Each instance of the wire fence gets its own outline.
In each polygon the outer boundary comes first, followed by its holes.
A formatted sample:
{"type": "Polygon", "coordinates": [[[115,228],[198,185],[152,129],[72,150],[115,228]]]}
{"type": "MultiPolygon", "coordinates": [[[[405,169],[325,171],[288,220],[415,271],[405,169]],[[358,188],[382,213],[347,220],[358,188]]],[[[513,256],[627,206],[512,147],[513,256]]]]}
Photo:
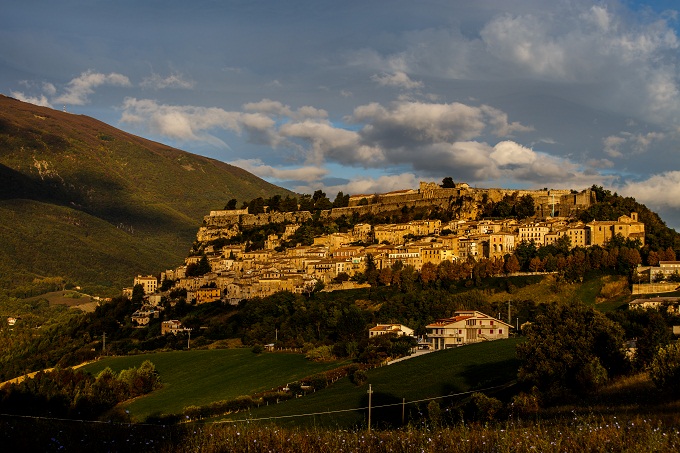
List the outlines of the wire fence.
{"type": "MultiPolygon", "coordinates": [[[[369,406],[355,408],[324,411],[317,412],[266,417],[232,419],[208,421],[194,420],[181,424],[203,424],[248,423],[264,421],[271,421],[307,417],[312,417],[322,415],[328,415],[369,410],[369,406]]],[[[426,398],[410,401],[403,400],[402,402],[371,406],[371,410],[416,404],[420,403],[470,395],[475,393],[499,390],[512,386],[516,381],[511,381],[500,385],[440,396],[426,398]]],[[[162,424],[121,422],[89,420],[66,418],[12,414],[4,414],[0,413],[0,417],[17,418],[50,421],[70,422],[84,424],[93,424],[141,426],[165,427],[169,425],[162,424]]]]}

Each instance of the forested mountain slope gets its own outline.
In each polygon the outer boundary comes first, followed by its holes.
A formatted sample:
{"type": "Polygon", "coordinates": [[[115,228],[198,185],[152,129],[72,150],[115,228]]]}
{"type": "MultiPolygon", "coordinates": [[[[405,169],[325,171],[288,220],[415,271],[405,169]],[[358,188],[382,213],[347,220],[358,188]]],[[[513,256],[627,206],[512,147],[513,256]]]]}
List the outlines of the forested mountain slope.
{"type": "Polygon", "coordinates": [[[62,277],[70,282],[88,287],[117,287],[136,273],[151,272],[178,264],[185,257],[203,217],[211,210],[221,209],[229,199],[248,200],[256,196],[289,195],[289,191],[270,184],[238,167],[176,149],[129,134],[89,117],[62,112],[22,102],[0,95],[0,257],[0,284],[4,290],[14,291],[37,278],[62,277]]]}

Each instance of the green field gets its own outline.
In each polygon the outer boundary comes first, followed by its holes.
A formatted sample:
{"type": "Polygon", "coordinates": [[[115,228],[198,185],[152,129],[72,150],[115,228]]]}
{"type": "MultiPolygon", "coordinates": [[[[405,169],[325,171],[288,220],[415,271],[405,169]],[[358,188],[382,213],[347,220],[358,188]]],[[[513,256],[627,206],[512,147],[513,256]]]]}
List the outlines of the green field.
{"type": "Polygon", "coordinates": [[[177,351],[121,357],[107,358],[83,367],[85,371],[96,374],[108,366],[116,371],[139,366],[144,360],[149,360],[155,365],[164,386],[145,397],[138,398],[126,406],[133,420],[143,420],[152,415],[179,413],[187,406],[193,405],[197,406],[206,405],[215,401],[228,400],[243,395],[250,395],[275,388],[316,373],[338,367],[344,363],[317,363],[306,360],[302,354],[275,353],[255,354],[248,349],[222,349],[216,350],[177,351]]]}
{"type": "MultiPolygon", "coordinates": [[[[497,386],[511,382],[516,378],[519,362],[516,358],[515,347],[522,339],[510,339],[474,344],[463,347],[430,353],[397,363],[368,371],[368,382],[360,386],[353,385],[348,378],[341,379],[327,389],[296,399],[252,410],[248,414],[238,413],[226,419],[231,420],[254,419],[263,418],[278,424],[309,425],[344,428],[364,424],[367,410],[353,410],[368,407],[368,384],[372,387],[372,407],[394,404],[395,406],[375,410],[372,415],[375,424],[399,424],[401,420],[402,402],[406,399],[405,418],[409,418],[409,412],[415,417],[415,412],[425,411],[429,401],[417,401],[497,386]],[[331,414],[319,414],[331,411],[344,411],[331,414]],[[312,416],[297,416],[301,414],[317,414],[312,416]]],[[[452,397],[437,400],[443,405],[451,401],[452,397]]]]}

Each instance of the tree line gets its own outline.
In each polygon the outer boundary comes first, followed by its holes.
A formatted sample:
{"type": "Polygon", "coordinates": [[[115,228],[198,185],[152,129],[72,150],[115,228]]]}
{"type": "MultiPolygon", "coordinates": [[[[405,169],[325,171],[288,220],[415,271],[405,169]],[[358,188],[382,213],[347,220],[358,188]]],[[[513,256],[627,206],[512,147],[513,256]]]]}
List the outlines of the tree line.
{"type": "Polygon", "coordinates": [[[33,377],[23,379],[21,382],[8,384],[0,388],[0,411],[5,414],[44,416],[90,420],[97,419],[109,411],[120,402],[149,393],[161,385],[160,378],[153,364],[147,360],[137,368],[131,368],[115,373],[108,367],[95,376],[85,372],[68,368],[57,368],[51,371],[40,371],[33,377]]]}

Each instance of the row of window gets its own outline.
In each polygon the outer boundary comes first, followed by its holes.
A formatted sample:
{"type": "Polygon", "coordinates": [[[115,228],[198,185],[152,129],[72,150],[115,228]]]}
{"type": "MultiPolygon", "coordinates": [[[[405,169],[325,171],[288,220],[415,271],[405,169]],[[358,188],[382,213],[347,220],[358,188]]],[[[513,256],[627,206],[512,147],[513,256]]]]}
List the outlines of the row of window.
{"type": "MultiPolygon", "coordinates": [[[[452,330],[450,329],[432,329],[432,335],[444,335],[446,330],[452,330]]],[[[463,330],[458,328],[457,332],[459,335],[463,335],[463,330]]],[[[495,329],[489,329],[489,334],[493,335],[495,329]]],[[[503,333],[503,329],[498,329],[498,334],[502,334],[503,333]]],[[[482,333],[482,329],[478,329],[478,334],[481,335],[482,333]]],[[[372,332],[371,335],[373,334],[372,332]]]]}

